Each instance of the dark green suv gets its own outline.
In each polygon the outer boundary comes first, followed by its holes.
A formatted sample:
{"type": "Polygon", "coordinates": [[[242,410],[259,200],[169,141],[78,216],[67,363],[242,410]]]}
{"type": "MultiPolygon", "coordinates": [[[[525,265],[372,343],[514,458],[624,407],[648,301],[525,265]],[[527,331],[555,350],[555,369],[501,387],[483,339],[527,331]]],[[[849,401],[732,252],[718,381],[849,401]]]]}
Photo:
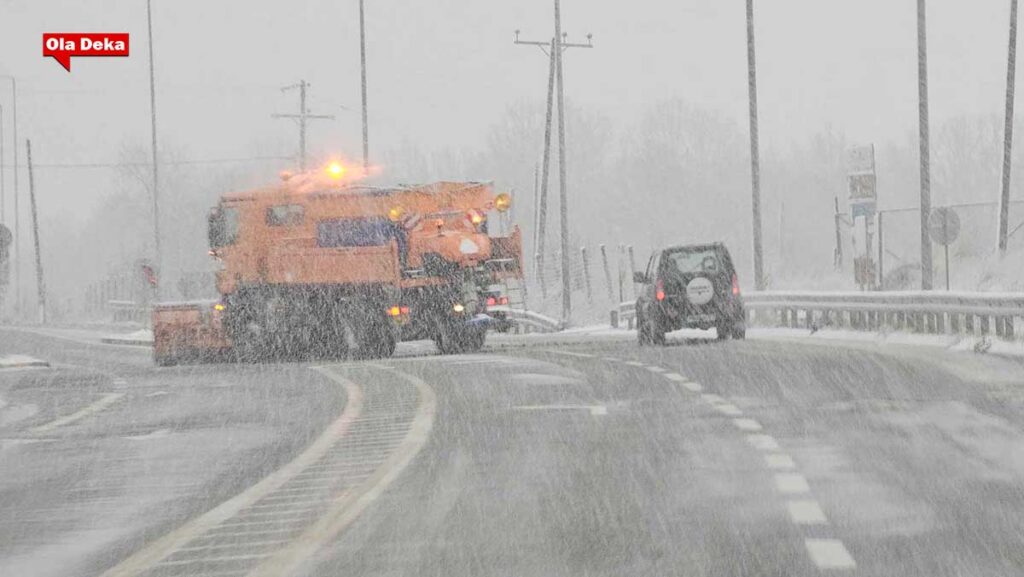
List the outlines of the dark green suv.
{"type": "Polygon", "coordinates": [[[722,243],[674,246],[654,252],[649,261],[646,272],[634,272],[634,281],[643,285],[636,303],[636,315],[639,341],[640,345],[665,344],[665,333],[683,328],[717,329],[719,341],[728,338],[745,339],[745,314],[737,276],[728,251],[722,243]]]}

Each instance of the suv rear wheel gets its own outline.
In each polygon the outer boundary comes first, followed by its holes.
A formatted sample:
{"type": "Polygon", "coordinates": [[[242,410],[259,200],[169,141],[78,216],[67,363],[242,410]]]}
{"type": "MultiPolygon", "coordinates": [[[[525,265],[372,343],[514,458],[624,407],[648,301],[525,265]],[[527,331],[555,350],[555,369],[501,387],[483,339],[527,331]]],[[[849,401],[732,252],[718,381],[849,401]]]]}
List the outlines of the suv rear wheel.
{"type": "Polygon", "coordinates": [[[665,345],[666,341],[665,336],[665,331],[660,328],[656,318],[647,319],[639,314],[637,322],[638,338],[640,345],[665,345]]]}

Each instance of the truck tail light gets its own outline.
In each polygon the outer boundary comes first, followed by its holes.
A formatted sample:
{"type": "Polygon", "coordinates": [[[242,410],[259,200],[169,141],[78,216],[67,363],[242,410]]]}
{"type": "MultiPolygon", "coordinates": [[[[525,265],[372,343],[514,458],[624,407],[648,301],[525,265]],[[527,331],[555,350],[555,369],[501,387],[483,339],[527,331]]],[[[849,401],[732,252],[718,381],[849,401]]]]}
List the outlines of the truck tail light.
{"type": "Polygon", "coordinates": [[[492,296],[487,298],[487,306],[494,306],[498,303],[496,298],[492,296]]]}
{"type": "Polygon", "coordinates": [[[662,279],[658,279],[656,283],[656,291],[655,295],[657,300],[662,301],[665,299],[664,284],[662,279]]]}
{"type": "Polygon", "coordinates": [[[733,273],[732,278],[732,288],[731,288],[733,296],[740,296],[740,289],[737,275],[733,273]]]}
{"type": "Polygon", "coordinates": [[[509,300],[507,296],[501,296],[498,301],[498,304],[503,305],[507,305],[509,304],[509,300]]]}

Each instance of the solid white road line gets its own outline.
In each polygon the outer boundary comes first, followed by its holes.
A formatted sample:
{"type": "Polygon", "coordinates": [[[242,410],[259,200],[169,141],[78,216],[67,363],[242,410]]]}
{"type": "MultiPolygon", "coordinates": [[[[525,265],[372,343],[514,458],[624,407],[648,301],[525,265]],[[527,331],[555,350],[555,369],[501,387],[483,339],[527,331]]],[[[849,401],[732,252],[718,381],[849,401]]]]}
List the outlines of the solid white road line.
{"type": "Polygon", "coordinates": [[[39,433],[52,431],[54,429],[74,422],[103,410],[125,396],[125,393],[110,393],[105,395],[100,399],[74,413],[61,417],[49,422],[30,429],[30,432],[39,433]]]}
{"type": "Polygon", "coordinates": [[[789,455],[774,453],[765,455],[766,466],[771,469],[781,470],[786,469],[795,469],[796,466],[793,460],[789,455]]]}
{"type": "Polygon", "coordinates": [[[840,540],[832,539],[811,539],[809,538],[805,540],[805,545],[812,560],[819,569],[852,569],[856,567],[856,563],[843,544],[840,540]]]}
{"type": "Polygon", "coordinates": [[[280,575],[293,574],[319,550],[327,543],[331,542],[383,493],[420,451],[426,443],[433,426],[437,407],[436,395],[429,385],[412,374],[397,372],[417,388],[420,402],[405,441],[374,474],[357,488],[334,500],[322,516],[288,546],[265,561],[249,573],[247,577],[275,577],[280,575]]]}
{"type": "Polygon", "coordinates": [[[802,474],[789,472],[790,473],[777,473],[774,477],[776,488],[781,494],[800,494],[807,493],[811,490],[806,479],[802,474]]]}
{"type": "Polygon", "coordinates": [[[762,426],[756,420],[745,418],[738,418],[733,420],[733,424],[739,429],[745,431],[758,431],[762,430],[762,426]]]}
{"type": "Polygon", "coordinates": [[[674,372],[670,372],[663,375],[668,379],[677,382],[685,382],[689,380],[682,375],[674,372]]]}
{"type": "Polygon", "coordinates": [[[763,434],[747,435],[747,441],[756,448],[763,451],[774,451],[780,448],[778,443],[772,436],[763,434]]]}
{"type": "Polygon", "coordinates": [[[817,502],[813,500],[795,500],[787,502],[787,508],[791,519],[794,523],[802,525],[810,525],[827,524],[827,518],[817,502]]]}

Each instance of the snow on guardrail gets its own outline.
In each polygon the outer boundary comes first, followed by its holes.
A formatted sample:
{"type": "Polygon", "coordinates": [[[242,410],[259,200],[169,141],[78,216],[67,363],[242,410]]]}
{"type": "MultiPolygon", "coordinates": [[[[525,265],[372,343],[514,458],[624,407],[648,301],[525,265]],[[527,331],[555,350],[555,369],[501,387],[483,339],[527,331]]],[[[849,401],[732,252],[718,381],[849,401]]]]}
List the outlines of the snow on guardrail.
{"type": "MultiPolygon", "coordinates": [[[[923,333],[935,333],[995,335],[1007,339],[1015,338],[1015,324],[1024,321],[1024,293],[983,293],[930,291],[874,292],[767,291],[744,294],[748,324],[766,326],[802,327],[814,330],[824,327],[847,328],[858,330],[904,330],[923,333]]],[[[612,326],[624,323],[631,329],[636,320],[635,300],[620,304],[612,313],[612,326]]]]}

